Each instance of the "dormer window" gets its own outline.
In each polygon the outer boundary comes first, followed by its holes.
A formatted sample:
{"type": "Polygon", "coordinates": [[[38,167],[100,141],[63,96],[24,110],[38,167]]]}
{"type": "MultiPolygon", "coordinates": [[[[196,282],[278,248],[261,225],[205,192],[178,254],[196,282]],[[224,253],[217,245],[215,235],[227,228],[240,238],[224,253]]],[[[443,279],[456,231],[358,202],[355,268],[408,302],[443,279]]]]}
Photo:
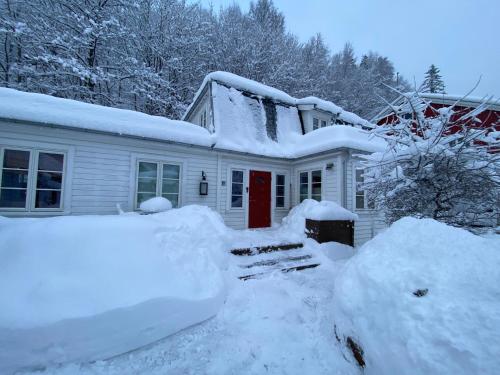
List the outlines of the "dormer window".
{"type": "Polygon", "coordinates": [[[313,130],[315,130],[319,128],[319,119],[317,118],[313,118],[313,130]]]}
{"type": "Polygon", "coordinates": [[[207,128],[207,114],[205,109],[201,114],[200,117],[200,126],[207,128]]]}

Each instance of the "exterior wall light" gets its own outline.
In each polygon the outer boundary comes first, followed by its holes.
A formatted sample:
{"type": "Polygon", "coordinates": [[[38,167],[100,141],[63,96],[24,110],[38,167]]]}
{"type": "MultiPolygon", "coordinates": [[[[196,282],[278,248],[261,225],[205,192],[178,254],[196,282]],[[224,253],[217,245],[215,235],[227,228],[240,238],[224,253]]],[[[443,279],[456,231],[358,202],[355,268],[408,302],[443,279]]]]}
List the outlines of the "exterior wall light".
{"type": "Polygon", "coordinates": [[[205,196],[208,195],[208,183],[206,180],[206,175],[204,171],[202,171],[202,181],[200,181],[199,189],[199,193],[201,196],[205,196]]]}
{"type": "Polygon", "coordinates": [[[334,166],[334,163],[327,163],[326,165],[326,169],[328,170],[332,170],[334,166]]]}

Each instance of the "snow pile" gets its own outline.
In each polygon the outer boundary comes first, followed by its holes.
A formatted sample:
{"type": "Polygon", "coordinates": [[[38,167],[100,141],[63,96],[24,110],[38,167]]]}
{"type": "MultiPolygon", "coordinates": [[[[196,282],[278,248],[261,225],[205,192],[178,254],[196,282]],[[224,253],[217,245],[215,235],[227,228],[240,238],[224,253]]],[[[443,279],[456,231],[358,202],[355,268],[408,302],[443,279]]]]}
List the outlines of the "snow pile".
{"type": "Polygon", "coordinates": [[[226,228],[219,215],[204,206],[187,206],[182,208],[152,215],[127,214],[114,216],[86,216],[37,219],[1,219],[0,224],[0,341],[0,374],[22,367],[37,366],[72,361],[86,361],[106,358],[140,347],[213,316],[219,309],[225,297],[224,269],[226,228]]]}
{"type": "Polygon", "coordinates": [[[355,256],[350,259],[336,281],[335,298],[333,305],[337,333],[342,342],[349,336],[362,347],[366,374],[497,374],[500,363],[500,256],[500,240],[481,238],[461,229],[453,228],[429,219],[404,218],[396,222],[387,230],[365,244],[355,256]]]}
{"type": "Polygon", "coordinates": [[[306,218],[317,220],[358,220],[358,216],[355,214],[345,209],[336,203],[329,201],[323,201],[319,202],[312,199],[306,199],[293,208],[290,212],[282,221],[282,226],[279,228],[281,232],[286,232],[292,238],[291,241],[298,241],[302,240],[306,237],[305,230],[305,224],[306,218]]]}
{"type": "Polygon", "coordinates": [[[210,147],[214,142],[212,137],[206,129],[188,122],[172,120],[162,117],[149,115],[135,111],[114,108],[91,104],[68,99],[64,99],[41,94],[29,93],[6,88],[0,88],[0,117],[15,120],[29,121],[47,125],[55,125],[141,137],[210,147]]]}
{"type": "Polygon", "coordinates": [[[140,204],[140,210],[147,213],[155,213],[167,211],[171,209],[172,209],[172,205],[170,201],[167,199],[163,197],[155,197],[145,201],[140,204]]]}

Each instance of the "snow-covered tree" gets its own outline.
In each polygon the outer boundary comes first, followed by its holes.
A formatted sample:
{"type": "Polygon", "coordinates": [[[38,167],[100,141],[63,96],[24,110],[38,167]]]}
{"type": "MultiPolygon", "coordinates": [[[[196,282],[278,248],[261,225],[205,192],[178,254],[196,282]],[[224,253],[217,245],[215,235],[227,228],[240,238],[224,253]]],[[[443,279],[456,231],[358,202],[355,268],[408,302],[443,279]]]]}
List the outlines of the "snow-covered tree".
{"type": "Polygon", "coordinates": [[[500,121],[487,128],[480,127],[476,121],[476,116],[488,107],[484,104],[471,111],[454,111],[453,107],[440,108],[434,117],[424,117],[424,111],[429,105],[416,94],[407,95],[407,104],[413,113],[412,119],[399,116],[399,112],[395,107],[394,114],[399,117],[397,123],[377,126],[373,131],[374,136],[383,137],[388,143],[388,151],[374,154],[365,158],[365,179],[369,200],[376,203],[385,213],[388,223],[405,216],[428,217],[453,225],[471,228],[476,226],[496,225],[500,211],[500,153],[496,152],[500,144],[500,136],[496,130],[500,125],[500,121]]]}
{"type": "Polygon", "coordinates": [[[440,70],[433,63],[429,68],[427,72],[425,73],[425,77],[420,89],[421,92],[436,93],[445,93],[445,85],[440,74],[440,70]]]}

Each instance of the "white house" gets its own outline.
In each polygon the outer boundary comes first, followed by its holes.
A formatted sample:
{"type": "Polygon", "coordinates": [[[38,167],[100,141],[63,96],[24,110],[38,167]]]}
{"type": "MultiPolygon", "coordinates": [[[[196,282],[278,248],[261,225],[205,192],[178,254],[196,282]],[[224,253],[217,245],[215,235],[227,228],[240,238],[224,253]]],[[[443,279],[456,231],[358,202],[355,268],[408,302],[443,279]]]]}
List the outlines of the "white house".
{"type": "Polygon", "coordinates": [[[369,208],[363,191],[356,186],[363,179],[356,155],[384,149],[382,141],[371,138],[362,128],[371,126],[368,122],[328,102],[312,97],[296,99],[281,91],[229,73],[215,72],[207,76],[181,122],[132,111],[105,107],[70,100],[0,88],[0,215],[13,217],[20,216],[76,215],[87,214],[116,214],[118,204],[125,210],[136,210],[142,201],[154,196],[165,196],[176,206],[199,204],[209,206],[221,214],[227,225],[237,229],[267,227],[280,222],[292,207],[307,198],[335,201],[360,216],[355,228],[355,242],[359,244],[372,237],[383,225],[380,214],[369,208]]]}

